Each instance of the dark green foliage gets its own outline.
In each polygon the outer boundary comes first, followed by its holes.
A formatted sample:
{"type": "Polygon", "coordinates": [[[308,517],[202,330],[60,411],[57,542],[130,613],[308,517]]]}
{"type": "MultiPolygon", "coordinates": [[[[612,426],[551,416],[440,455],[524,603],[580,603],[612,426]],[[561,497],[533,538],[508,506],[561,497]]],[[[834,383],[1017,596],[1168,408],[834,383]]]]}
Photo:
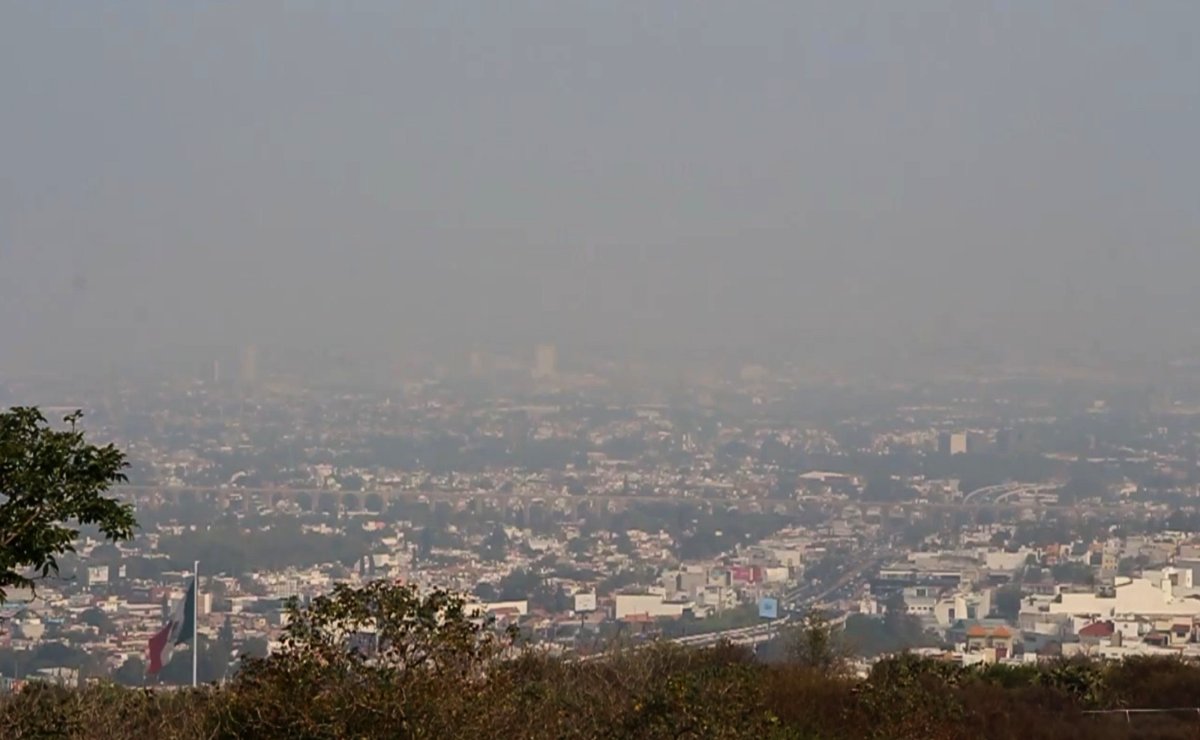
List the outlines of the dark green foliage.
{"type": "Polygon", "coordinates": [[[791,660],[801,666],[829,676],[841,675],[845,673],[850,652],[843,639],[841,633],[831,629],[825,617],[817,611],[809,611],[797,627],[791,629],[784,637],[791,660]]]}
{"type": "Polygon", "coordinates": [[[871,657],[922,647],[937,647],[941,642],[935,635],[924,630],[918,617],[903,614],[888,618],[881,618],[857,614],[851,616],[846,620],[842,633],[843,640],[856,654],[871,657]]]}
{"type": "Polygon", "coordinates": [[[128,659],[113,673],[112,677],[115,682],[123,686],[141,686],[145,684],[147,680],[147,666],[141,658],[133,657],[128,659]]]}
{"type": "Polygon", "coordinates": [[[996,616],[1015,622],[1019,614],[1022,600],[1022,592],[1019,585],[1009,585],[999,588],[995,593],[993,610],[996,616]]]}
{"type": "Polygon", "coordinates": [[[485,538],[479,553],[481,558],[487,561],[496,562],[501,562],[507,558],[509,543],[506,533],[502,525],[496,524],[489,535],[485,538]]]}
{"type": "Polygon", "coordinates": [[[82,612],[79,618],[82,623],[96,628],[103,633],[111,632],[112,626],[111,620],[107,614],[99,608],[93,607],[82,612]]]}
{"type": "Polygon", "coordinates": [[[129,540],[135,526],[132,508],[104,495],[113,484],[125,482],[126,457],[112,445],[98,446],[87,443],[83,431],[76,426],[82,415],[78,412],[65,417],[66,429],[52,429],[38,409],[19,407],[0,412],[0,603],[4,603],[8,589],[34,586],[36,578],[58,572],[58,557],[72,551],[80,526],[93,525],[109,540],[129,540]]]}
{"type": "Polygon", "coordinates": [[[681,619],[664,619],[661,623],[663,635],[671,638],[715,632],[750,626],[761,623],[757,605],[747,604],[724,610],[701,619],[685,614],[681,619]]]}
{"type": "Polygon", "coordinates": [[[275,570],[290,566],[308,567],[318,563],[336,562],[346,566],[356,565],[370,550],[370,543],[359,533],[327,535],[304,530],[298,521],[283,519],[272,522],[271,526],[256,530],[251,537],[243,523],[222,521],[208,527],[185,531],[177,535],[162,538],[159,548],[177,568],[200,560],[210,572],[238,576],[258,570],[275,570]]]}
{"type": "Polygon", "coordinates": [[[1089,566],[1078,562],[1071,561],[1053,566],[1051,572],[1053,579],[1057,582],[1062,583],[1093,584],[1095,580],[1095,574],[1089,566]]]}
{"type": "Polygon", "coordinates": [[[1159,715],[1087,715],[1089,709],[1192,706],[1200,688],[1200,665],[1172,659],[1138,659],[1109,664],[1069,661],[1014,667],[965,668],[953,663],[902,655],[877,661],[866,678],[853,677],[829,628],[814,615],[796,632],[794,659],[778,663],[761,663],[746,649],[726,644],[698,651],[664,643],[612,653],[596,660],[568,661],[514,645],[511,634],[498,634],[486,621],[466,613],[460,597],[440,591],[420,595],[413,587],[378,583],[363,589],[339,588],[307,609],[290,606],[284,649],[266,659],[252,660],[227,684],[198,690],[148,691],[101,685],[74,690],[35,685],[0,700],[0,723],[5,738],[458,738],[462,737],[707,739],[872,738],[906,740],[1085,738],[1193,738],[1200,729],[1196,712],[1159,715]],[[347,638],[366,628],[379,637],[364,644],[347,638]]]}
{"type": "Polygon", "coordinates": [[[217,693],[206,691],[152,692],[109,685],[95,686],[80,691],[36,683],[0,702],[0,723],[6,740],[47,740],[54,738],[184,738],[209,737],[216,726],[216,716],[212,710],[217,693]]]}

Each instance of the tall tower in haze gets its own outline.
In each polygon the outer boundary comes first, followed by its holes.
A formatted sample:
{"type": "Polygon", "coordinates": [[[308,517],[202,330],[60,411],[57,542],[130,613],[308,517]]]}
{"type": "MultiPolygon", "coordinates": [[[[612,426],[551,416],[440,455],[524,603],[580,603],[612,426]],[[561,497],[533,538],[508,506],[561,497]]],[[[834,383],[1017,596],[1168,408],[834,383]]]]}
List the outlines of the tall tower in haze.
{"type": "Polygon", "coordinates": [[[248,345],[242,350],[241,364],[239,378],[240,384],[244,387],[248,387],[252,386],[257,382],[258,364],[257,349],[255,345],[248,345]]]}
{"type": "Polygon", "coordinates": [[[472,350],[469,355],[469,359],[470,371],[473,376],[482,376],[486,371],[486,359],[481,351],[477,350],[472,350]]]}
{"type": "Polygon", "coordinates": [[[557,375],[557,350],[554,344],[541,344],[536,347],[535,354],[535,360],[532,374],[535,379],[544,380],[549,380],[554,379],[557,375]]]}

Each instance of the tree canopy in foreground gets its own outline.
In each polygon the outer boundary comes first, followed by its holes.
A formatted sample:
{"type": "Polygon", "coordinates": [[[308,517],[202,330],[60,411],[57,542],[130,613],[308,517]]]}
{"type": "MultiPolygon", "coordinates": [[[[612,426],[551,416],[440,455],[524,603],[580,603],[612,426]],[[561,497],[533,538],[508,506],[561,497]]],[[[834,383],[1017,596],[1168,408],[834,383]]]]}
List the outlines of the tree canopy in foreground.
{"type": "Polygon", "coordinates": [[[81,526],[95,525],[103,536],[114,541],[130,539],[136,524],[131,506],[105,495],[112,486],[126,480],[123,470],[127,467],[125,455],[113,445],[98,446],[88,443],[78,423],[83,413],[76,412],[63,418],[65,429],[52,428],[38,408],[18,407],[0,411],[0,603],[4,603],[10,589],[34,587],[36,579],[58,572],[58,557],[73,550],[81,526]]]}
{"type": "Polygon", "coordinates": [[[523,644],[468,608],[462,596],[379,581],[364,588],[341,587],[303,607],[292,601],[280,648],[265,657],[245,661],[225,684],[173,691],[145,691],[101,683],[77,689],[35,683],[0,699],[0,722],[5,740],[54,737],[77,738],[470,738],[694,740],[773,740],[861,738],[883,740],[1046,739],[1195,738],[1197,711],[1174,711],[1193,706],[1200,686],[1200,665],[1176,658],[1133,658],[1122,662],[1056,661],[1026,665],[965,667],[952,662],[906,655],[881,658],[862,676],[854,675],[825,622],[811,618],[791,631],[787,659],[765,663],[748,650],[727,644],[703,650],[662,643],[637,649],[617,649],[589,660],[557,657],[523,644]],[[1124,715],[1127,707],[1168,710],[1124,715]]]}

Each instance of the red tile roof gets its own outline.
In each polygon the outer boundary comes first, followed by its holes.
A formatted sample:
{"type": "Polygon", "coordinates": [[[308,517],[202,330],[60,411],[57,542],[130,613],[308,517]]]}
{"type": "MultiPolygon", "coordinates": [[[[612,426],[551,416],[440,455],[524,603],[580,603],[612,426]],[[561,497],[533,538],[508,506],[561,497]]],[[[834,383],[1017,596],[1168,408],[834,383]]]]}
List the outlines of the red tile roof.
{"type": "Polygon", "coordinates": [[[628,614],[622,621],[629,623],[651,623],[655,620],[647,613],[638,613],[636,614],[628,614]]]}
{"type": "Polygon", "coordinates": [[[1109,621],[1102,621],[1093,623],[1079,630],[1078,635],[1081,637],[1107,637],[1112,635],[1115,630],[1113,623],[1109,621]]]}
{"type": "Polygon", "coordinates": [[[979,624],[975,624],[968,628],[966,635],[969,638],[984,638],[989,637],[1005,639],[1013,636],[1012,631],[1002,625],[991,628],[979,624]]]}

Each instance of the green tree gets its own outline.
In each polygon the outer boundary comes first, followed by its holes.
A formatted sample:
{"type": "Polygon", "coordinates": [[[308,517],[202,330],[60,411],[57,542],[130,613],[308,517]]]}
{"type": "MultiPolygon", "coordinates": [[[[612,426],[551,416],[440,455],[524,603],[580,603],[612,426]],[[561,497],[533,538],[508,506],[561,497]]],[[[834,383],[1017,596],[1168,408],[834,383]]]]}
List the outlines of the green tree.
{"type": "Polygon", "coordinates": [[[83,623],[96,628],[103,634],[110,632],[112,628],[112,622],[108,615],[102,610],[93,606],[80,614],[80,619],[83,623]]]}
{"type": "Polygon", "coordinates": [[[112,675],[113,680],[119,684],[126,686],[143,686],[146,682],[146,666],[143,660],[138,657],[129,657],[112,675]]]}
{"type": "Polygon", "coordinates": [[[269,644],[266,639],[259,637],[251,637],[244,641],[239,650],[239,654],[245,659],[257,658],[258,659],[265,659],[269,651],[269,644]]]}
{"type": "Polygon", "coordinates": [[[378,581],[358,589],[339,584],[330,595],[318,597],[306,608],[291,600],[281,648],[263,660],[245,656],[223,693],[222,737],[424,737],[477,735],[469,718],[493,705],[481,692],[504,677],[497,662],[513,645],[513,634],[498,635],[490,622],[469,611],[462,597],[439,590],[423,593],[415,586],[378,581]]]}
{"type": "Polygon", "coordinates": [[[492,583],[485,581],[480,581],[474,589],[475,596],[485,603],[499,600],[498,592],[496,588],[492,583]]]}
{"type": "Polygon", "coordinates": [[[1078,583],[1092,585],[1095,581],[1095,574],[1092,568],[1085,564],[1072,561],[1058,564],[1051,568],[1051,572],[1055,580],[1059,582],[1078,583]]]}
{"type": "Polygon", "coordinates": [[[1022,593],[1019,586],[1006,586],[996,590],[993,608],[995,615],[1013,622],[1018,618],[1022,601],[1022,593]]]}
{"type": "Polygon", "coordinates": [[[900,652],[914,648],[937,646],[941,641],[932,633],[924,631],[918,617],[905,614],[888,615],[883,618],[854,614],[847,618],[841,636],[845,643],[858,654],[869,657],[900,652]]]}
{"type": "Polygon", "coordinates": [[[218,632],[217,643],[225,652],[231,652],[234,648],[234,632],[230,616],[227,614],[221,627],[218,632]]]}
{"type": "Polygon", "coordinates": [[[37,578],[58,573],[58,557],[73,550],[80,526],[94,525],[110,541],[130,540],[136,525],[131,506],[104,495],[114,484],[125,482],[126,458],[114,445],[98,446],[88,443],[77,422],[83,417],[79,411],[65,417],[66,429],[52,429],[38,408],[18,407],[0,413],[0,604],[6,600],[8,588],[32,588],[37,578]]]}
{"type": "Polygon", "coordinates": [[[507,558],[509,541],[502,524],[496,524],[491,533],[484,541],[479,554],[485,560],[496,562],[501,562],[507,558]]]}
{"type": "Polygon", "coordinates": [[[414,584],[395,585],[385,581],[377,581],[359,589],[337,584],[330,595],[317,597],[309,607],[301,607],[294,598],[287,605],[287,625],[284,629],[283,656],[319,656],[334,662],[355,657],[353,651],[346,651],[346,636],[362,630],[372,630],[378,637],[379,652],[373,664],[377,667],[388,666],[404,670],[412,670],[423,664],[435,664],[454,655],[487,656],[498,654],[499,647],[487,621],[468,611],[464,597],[441,590],[433,590],[423,596],[414,584]]]}
{"type": "Polygon", "coordinates": [[[818,671],[828,676],[840,675],[847,671],[849,651],[837,632],[829,624],[827,619],[819,612],[812,610],[807,613],[788,639],[789,656],[798,664],[818,671]]]}
{"type": "Polygon", "coordinates": [[[614,542],[617,552],[623,555],[630,556],[635,554],[636,550],[627,531],[625,530],[619,530],[615,535],[614,542]]]}
{"type": "Polygon", "coordinates": [[[1107,494],[1107,488],[1103,479],[1094,468],[1085,464],[1076,466],[1067,482],[1058,490],[1059,502],[1063,504],[1071,504],[1088,499],[1103,499],[1107,494]]]}
{"type": "Polygon", "coordinates": [[[593,545],[593,540],[589,537],[579,536],[568,541],[567,546],[568,552],[577,557],[582,557],[590,551],[593,545]]]}
{"type": "Polygon", "coordinates": [[[428,561],[431,557],[434,544],[433,533],[430,527],[426,526],[421,529],[419,539],[417,556],[420,561],[428,561]]]}
{"type": "Polygon", "coordinates": [[[1135,557],[1127,557],[1121,558],[1118,564],[1118,574],[1122,576],[1131,577],[1136,575],[1149,564],[1149,558],[1144,555],[1139,555],[1135,557]]]}

